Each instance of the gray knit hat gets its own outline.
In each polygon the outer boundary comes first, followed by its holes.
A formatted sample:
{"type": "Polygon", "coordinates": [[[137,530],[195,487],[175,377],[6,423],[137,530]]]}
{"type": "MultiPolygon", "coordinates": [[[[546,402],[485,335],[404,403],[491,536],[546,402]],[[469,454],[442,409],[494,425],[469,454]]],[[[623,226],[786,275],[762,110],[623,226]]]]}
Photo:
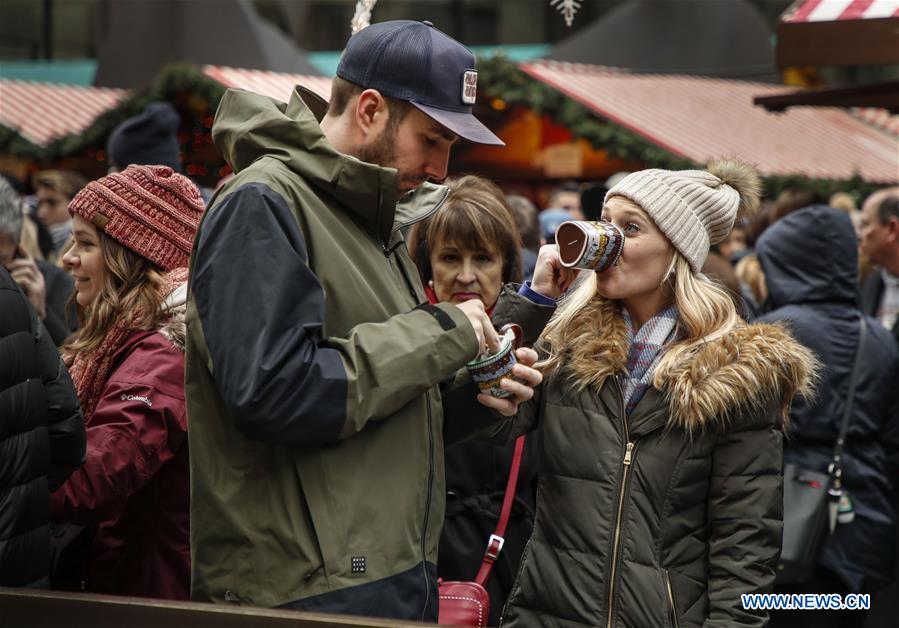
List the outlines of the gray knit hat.
{"type": "Polygon", "coordinates": [[[658,169],[643,170],[628,175],[612,187],[605,196],[605,203],[613,196],[621,196],[629,199],[645,210],[678,251],[684,255],[695,272],[699,272],[712,245],[722,241],[731,230],[738,212],[745,213],[753,212],[758,209],[761,186],[759,176],[750,166],[732,160],[723,160],[709,164],[708,170],[671,171],[658,169]]]}

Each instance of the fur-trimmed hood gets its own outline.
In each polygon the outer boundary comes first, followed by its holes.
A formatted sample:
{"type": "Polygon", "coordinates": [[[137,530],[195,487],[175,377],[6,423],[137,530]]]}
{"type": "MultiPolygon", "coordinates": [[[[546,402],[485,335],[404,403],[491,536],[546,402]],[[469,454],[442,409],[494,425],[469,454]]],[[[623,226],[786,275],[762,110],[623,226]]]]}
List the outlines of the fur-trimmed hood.
{"type": "Polygon", "coordinates": [[[186,315],[187,283],[183,283],[170,294],[164,302],[164,306],[170,316],[158,331],[171,342],[175,347],[184,353],[186,346],[186,326],[185,319],[186,315]]]}
{"type": "MultiPolygon", "coordinates": [[[[653,377],[669,408],[669,425],[682,427],[688,431],[701,430],[718,422],[725,425],[743,413],[779,406],[785,421],[793,398],[798,393],[810,397],[819,366],[813,353],[794,339],[784,326],[777,324],[742,324],[731,332],[696,346],[681,366],[673,369],[660,381],[653,377]]],[[[573,323],[565,347],[560,351],[561,377],[570,378],[578,390],[590,387],[600,390],[608,377],[626,370],[628,348],[626,327],[618,304],[597,297],[583,308],[573,323]]]]}

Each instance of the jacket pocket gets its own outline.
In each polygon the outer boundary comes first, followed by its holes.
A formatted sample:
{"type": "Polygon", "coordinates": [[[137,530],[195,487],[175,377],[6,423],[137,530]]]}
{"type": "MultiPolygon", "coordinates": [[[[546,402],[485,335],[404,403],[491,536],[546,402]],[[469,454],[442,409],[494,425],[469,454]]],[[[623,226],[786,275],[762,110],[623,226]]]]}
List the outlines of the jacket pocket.
{"type": "Polygon", "coordinates": [[[663,569],[662,572],[663,580],[665,587],[665,592],[668,602],[670,625],[674,628],[679,628],[679,623],[677,607],[676,607],[674,591],[670,575],[667,569],[663,569]]]}

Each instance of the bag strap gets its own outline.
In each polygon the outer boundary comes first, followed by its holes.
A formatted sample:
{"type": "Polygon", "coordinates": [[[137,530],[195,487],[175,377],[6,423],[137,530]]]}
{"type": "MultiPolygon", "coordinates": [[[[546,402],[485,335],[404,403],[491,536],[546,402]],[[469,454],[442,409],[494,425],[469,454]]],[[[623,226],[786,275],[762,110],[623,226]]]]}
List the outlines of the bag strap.
{"type": "Polygon", "coordinates": [[[504,498],[499,518],[495,532],[491,535],[479,570],[475,580],[479,585],[484,586],[491,572],[493,566],[504,545],[504,536],[516,492],[516,490],[521,460],[526,436],[522,435],[516,439],[514,452],[509,475],[506,486],[504,498]]]}
{"type": "Polygon", "coordinates": [[[864,314],[860,314],[859,318],[860,326],[859,338],[850,379],[849,389],[839,432],[834,451],[833,458],[828,470],[837,488],[841,486],[842,464],[842,455],[847,434],[849,420],[854,400],[861,360],[862,346],[866,338],[867,324],[864,314]]]}

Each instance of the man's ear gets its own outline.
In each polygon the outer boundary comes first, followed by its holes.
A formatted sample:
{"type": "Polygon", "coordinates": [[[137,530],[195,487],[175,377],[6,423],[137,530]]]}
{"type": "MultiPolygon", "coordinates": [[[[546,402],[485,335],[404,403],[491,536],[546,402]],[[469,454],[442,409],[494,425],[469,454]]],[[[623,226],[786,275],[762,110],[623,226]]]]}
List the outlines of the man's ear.
{"type": "Polygon", "coordinates": [[[365,137],[377,137],[386,124],[389,113],[387,103],[384,97],[376,89],[366,89],[359,96],[355,104],[354,117],[356,124],[365,137]]]}
{"type": "Polygon", "coordinates": [[[888,220],[885,225],[888,231],[888,237],[891,241],[895,242],[899,242],[899,219],[895,216],[891,216],[888,220]]]}

